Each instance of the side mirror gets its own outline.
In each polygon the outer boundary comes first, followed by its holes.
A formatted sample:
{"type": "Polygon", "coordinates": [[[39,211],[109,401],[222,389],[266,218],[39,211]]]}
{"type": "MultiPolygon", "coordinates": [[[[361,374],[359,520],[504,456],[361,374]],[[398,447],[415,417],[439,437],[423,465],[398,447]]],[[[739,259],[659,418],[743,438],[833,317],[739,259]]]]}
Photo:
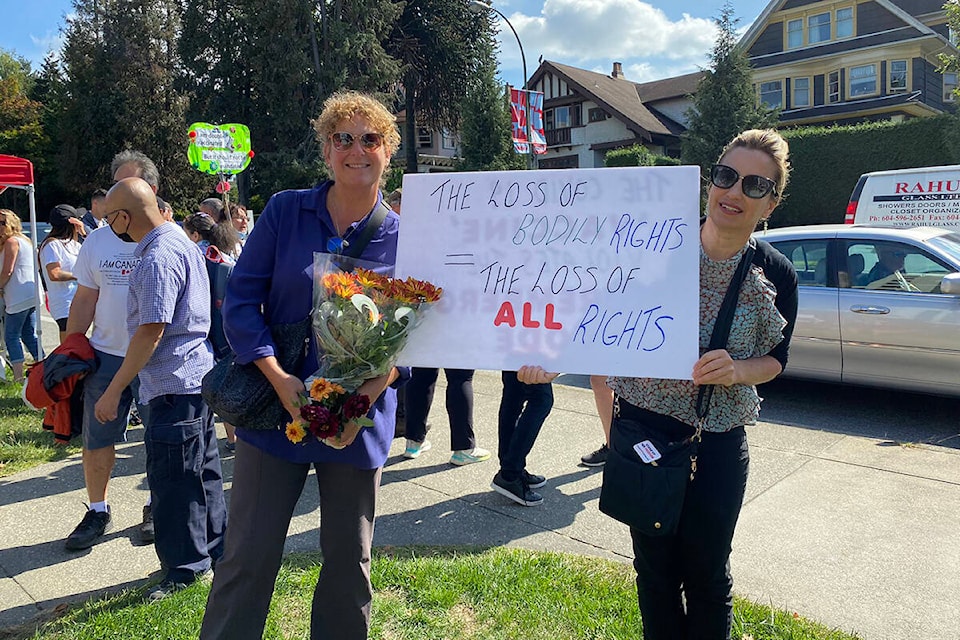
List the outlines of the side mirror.
{"type": "Polygon", "coordinates": [[[942,293],[953,295],[960,295],[960,273],[952,273],[943,277],[940,287],[942,293]]]}

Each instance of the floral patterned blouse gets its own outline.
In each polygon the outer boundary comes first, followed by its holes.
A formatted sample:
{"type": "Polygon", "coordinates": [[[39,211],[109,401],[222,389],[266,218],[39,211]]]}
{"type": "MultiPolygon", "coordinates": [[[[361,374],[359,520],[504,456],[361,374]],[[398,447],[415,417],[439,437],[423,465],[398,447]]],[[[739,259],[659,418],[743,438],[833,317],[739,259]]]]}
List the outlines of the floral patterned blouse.
{"type": "MultiPolygon", "coordinates": [[[[758,265],[753,264],[742,285],[726,349],[735,361],[767,355],[784,340],[784,329],[788,323],[775,306],[777,290],[758,265]]],[[[658,413],[670,416],[690,425],[697,424],[696,405],[698,386],[692,380],[610,377],[608,383],[615,393],[634,405],[658,413]]],[[[715,322],[728,286],[746,248],[746,244],[737,254],[723,261],[713,261],[700,249],[700,323],[699,342],[701,355],[707,351],[715,322]]],[[[761,400],[754,385],[736,384],[728,387],[716,385],[703,429],[707,431],[724,432],[743,425],[756,423],[761,400]]]]}

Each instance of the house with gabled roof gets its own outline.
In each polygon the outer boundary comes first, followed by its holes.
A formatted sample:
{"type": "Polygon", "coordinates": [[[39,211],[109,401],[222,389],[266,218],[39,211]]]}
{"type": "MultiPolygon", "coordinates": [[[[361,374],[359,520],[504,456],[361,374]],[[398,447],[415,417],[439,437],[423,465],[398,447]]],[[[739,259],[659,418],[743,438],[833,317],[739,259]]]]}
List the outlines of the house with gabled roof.
{"type": "Polygon", "coordinates": [[[750,59],[759,102],[782,109],[780,119],[786,125],[837,123],[845,124],[873,120],[895,120],[936,115],[954,109],[957,74],[937,72],[939,54],[957,55],[958,51],[948,27],[942,0],[774,0],[768,4],[740,41],[750,59]]]}
{"type": "Polygon", "coordinates": [[[657,154],[679,156],[680,135],[686,128],[686,113],[692,103],[689,96],[695,91],[702,72],[646,83],[634,83],[624,77],[621,63],[615,61],[610,76],[544,59],[526,86],[544,93],[543,118],[548,153],[538,156],[538,168],[587,168],[604,166],[604,156],[609,150],[641,144],[657,154]]]}

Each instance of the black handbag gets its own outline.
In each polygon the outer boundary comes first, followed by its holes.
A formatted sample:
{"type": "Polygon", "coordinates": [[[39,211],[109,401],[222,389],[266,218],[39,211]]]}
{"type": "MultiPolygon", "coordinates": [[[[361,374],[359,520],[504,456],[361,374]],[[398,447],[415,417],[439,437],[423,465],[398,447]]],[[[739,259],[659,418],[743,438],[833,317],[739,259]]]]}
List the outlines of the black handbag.
{"type": "MultiPolygon", "coordinates": [[[[202,380],[201,395],[214,412],[223,420],[233,425],[255,430],[276,430],[289,419],[288,414],[270,382],[254,363],[240,364],[235,363],[235,355],[231,352],[211,369],[202,380]]],[[[281,368],[289,372],[299,371],[305,357],[309,344],[312,320],[308,317],[296,323],[271,325],[270,329],[275,347],[275,356],[281,368]]]]}
{"type": "MultiPolygon", "coordinates": [[[[661,430],[651,427],[644,418],[644,411],[633,408],[619,398],[615,399],[611,433],[610,454],[604,467],[599,506],[601,512],[648,536],[659,536],[674,534],[680,522],[687,484],[696,477],[698,448],[702,435],[702,424],[708,412],[714,385],[704,385],[698,390],[697,407],[698,423],[689,436],[673,441],[665,439],[661,430]],[[655,460],[645,462],[638,447],[649,460],[651,447],[661,456],[655,460]]],[[[728,287],[711,336],[710,350],[726,347],[740,288],[752,262],[755,249],[752,242],[747,248],[728,287]]]]}

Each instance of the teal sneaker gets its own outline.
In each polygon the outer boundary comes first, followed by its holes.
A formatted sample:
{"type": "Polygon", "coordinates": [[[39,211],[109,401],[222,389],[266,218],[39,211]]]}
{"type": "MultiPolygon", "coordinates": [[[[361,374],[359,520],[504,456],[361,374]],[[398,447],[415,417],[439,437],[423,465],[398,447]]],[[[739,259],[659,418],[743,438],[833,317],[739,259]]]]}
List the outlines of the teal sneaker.
{"type": "Polygon", "coordinates": [[[458,466],[462,466],[485,461],[491,457],[491,452],[479,447],[475,447],[471,450],[463,450],[454,452],[450,459],[450,463],[458,466]]]}
{"type": "Polygon", "coordinates": [[[420,456],[420,454],[431,449],[432,445],[429,440],[425,440],[421,443],[414,440],[406,439],[406,448],[402,456],[407,459],[415,459],[420,456]]]}

